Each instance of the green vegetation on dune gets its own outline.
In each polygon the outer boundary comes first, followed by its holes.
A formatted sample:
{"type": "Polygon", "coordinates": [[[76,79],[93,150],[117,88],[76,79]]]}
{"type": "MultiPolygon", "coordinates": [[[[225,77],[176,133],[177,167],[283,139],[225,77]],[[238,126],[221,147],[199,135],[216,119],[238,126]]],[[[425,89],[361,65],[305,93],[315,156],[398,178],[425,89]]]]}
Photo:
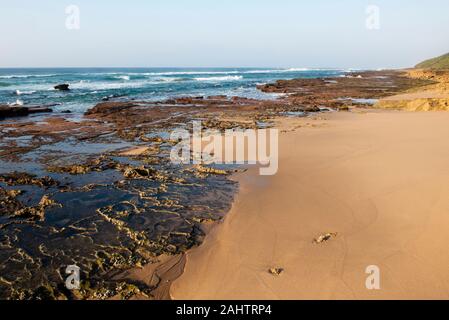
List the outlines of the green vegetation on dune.
{"type": "Polygon", "coordinates": [[[417,65],[416,64],[416,68],[425,69],[438,69],[436,70],[443,69],[449,69],[449,52],[448,54],[442,55],[442,56],[427,60],[417,65]]]}

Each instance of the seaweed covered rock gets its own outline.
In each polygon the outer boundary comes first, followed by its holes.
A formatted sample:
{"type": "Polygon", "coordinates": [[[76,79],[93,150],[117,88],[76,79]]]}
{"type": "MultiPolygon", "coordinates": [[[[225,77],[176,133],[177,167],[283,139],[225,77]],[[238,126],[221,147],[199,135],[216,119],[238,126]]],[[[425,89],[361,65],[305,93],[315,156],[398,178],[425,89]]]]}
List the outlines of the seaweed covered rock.
{"type": "Polygon", "coordinates": [[[8,186],[27,185],[33,185],[45,188],[55,187],[59,185],[59,182],[50,177],[46,176],[38,179],[36,175],[20,172],[12,172],[14,173],[4,174],[0,175],[0,182],[5,182],[8,186]]]}
{"type": "Polygon", "coordinates": [[[66,173],[72,175],[81,175],[86,174],[90,172],[100,172],[111,169],[116,169],[120,166],[117,162],[102,156],[98,158],[91,160],[84,164],[75,164],[64,166],[51,166],[46,169],[50,172],[57,173],[66,173]]]}
{"type": "Polygon", "coordinates": [[[20,195],[24,193],[20,190],[6,190],[0,187],[0,215],[8,216],[12,218],[19,218],[34,221],[43,221],[45,218],[45,210],[49,207],[59,205],[47,195],[44,195],[37,206],[25,206],[16,198],[20,195]]]}
{"type": "Polygon", "coordinates": [[[6,190],[0,187],[0,215],[7,215],[20,209],[23,207],[21,203],[17,200],[17,196],[19,196],[23,192],[19,190],[6,190]]]}
{"type": "Polygon", "coordinates": [[[55,201],[50,199],[48,195],[44,195],[37,206],[28,207],[24,207],[21,209],[15,211],[12,216],[26,219],[34,221],[44,221],[45,219],[45,209],[52,206],[60,206],[62,205],[56,203],[55,201]]]}

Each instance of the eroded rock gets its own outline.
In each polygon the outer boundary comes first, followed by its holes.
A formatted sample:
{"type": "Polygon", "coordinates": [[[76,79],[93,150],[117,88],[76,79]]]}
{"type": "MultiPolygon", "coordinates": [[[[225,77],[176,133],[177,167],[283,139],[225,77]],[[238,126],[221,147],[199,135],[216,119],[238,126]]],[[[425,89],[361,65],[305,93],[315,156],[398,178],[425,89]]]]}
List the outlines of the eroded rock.
{"type": "Polygon", "coordinates": [[[10,186],[25,185],[34,185],[45,188],[55,187],[59,185],[59,182],[50,177],[46,176],[41,178],[36,178],[38,176],[22,172],[12,172],[14,173],[4,174],[0,175],[0,181],[5,183],[10,186]]]}

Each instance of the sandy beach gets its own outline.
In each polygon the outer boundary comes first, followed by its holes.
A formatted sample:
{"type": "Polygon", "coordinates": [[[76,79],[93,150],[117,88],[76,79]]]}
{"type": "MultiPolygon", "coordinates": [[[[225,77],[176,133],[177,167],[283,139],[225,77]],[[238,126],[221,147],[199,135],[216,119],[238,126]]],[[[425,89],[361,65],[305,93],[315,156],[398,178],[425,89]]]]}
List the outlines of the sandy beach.
{"type": "Polygon", "coordinates": [[[235,177],[240,182],[240,191],[229,214],[208,235],[203,245],[188,252],[185,272],[171,287],[172,299],[449,299],[449,254],[447,250],[449,221],[449,166],[449,114],[445,112],[418,113],[376,110],[347,113],[332,113],[313,118],[298,118],[279,120],[277,126],[282,129],[279,144],[280,157],[278,175],[262,178],[255,167],[235,177]],[[380,267],[380,290],[366,290],[366,268],[372,265],[380,267]],[[325,233],[338,233],[337,237],[320,245],[312,240],[325,233]],[[269,274],[269,268],[281,268],[285,271],[279,276],[269,274]]]}

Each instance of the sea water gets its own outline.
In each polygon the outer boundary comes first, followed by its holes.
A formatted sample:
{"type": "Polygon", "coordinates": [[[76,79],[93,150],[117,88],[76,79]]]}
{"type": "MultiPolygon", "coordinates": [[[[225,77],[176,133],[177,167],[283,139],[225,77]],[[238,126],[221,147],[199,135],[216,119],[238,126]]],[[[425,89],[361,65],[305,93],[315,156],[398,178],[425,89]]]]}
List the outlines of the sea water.
{"type": "Polygon", "coordinates": [[[257,85],[273,82],[280,79],[313,78],[341,76],[349,70],[292,68],[281,69],[265,68],[117,68],[66,68],[28,69],[0,69],[0,104],[9,104],[22,103],[26,105],[59,104],[54,109],[56,111],[69,110],[75,113],[81,113],[108,97],[154,101],[183,96],[202,96],[223,95],[262,99],[275,99],[276,95],[263,93],[256,88],[257,85]],[[65,83],[70,85],[70,91],[64,92],[55,90],[54,85],[65,83]]]}

